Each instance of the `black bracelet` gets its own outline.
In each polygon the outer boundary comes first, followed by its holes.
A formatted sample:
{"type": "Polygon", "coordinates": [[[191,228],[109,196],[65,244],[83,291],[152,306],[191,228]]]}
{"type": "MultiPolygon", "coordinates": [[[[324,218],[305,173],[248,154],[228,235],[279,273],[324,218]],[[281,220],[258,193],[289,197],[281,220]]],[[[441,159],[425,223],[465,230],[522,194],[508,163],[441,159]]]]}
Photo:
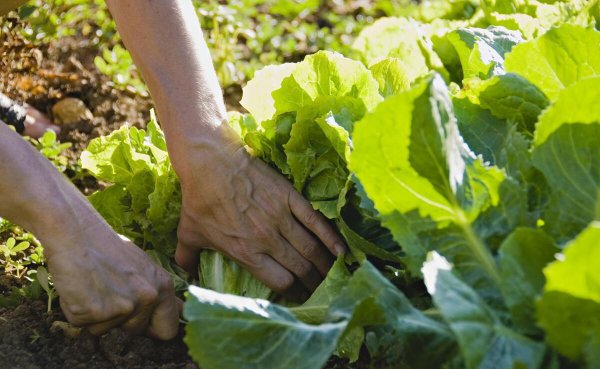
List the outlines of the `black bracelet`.
{"type": "Polygon", "coordinates": [[[26,109],[6,96],[0,93],[0,120],[5,122],[7,124],[14,126],[17,132],[22,133],[25,128],[24,122],[26,117],[26,109]]]}

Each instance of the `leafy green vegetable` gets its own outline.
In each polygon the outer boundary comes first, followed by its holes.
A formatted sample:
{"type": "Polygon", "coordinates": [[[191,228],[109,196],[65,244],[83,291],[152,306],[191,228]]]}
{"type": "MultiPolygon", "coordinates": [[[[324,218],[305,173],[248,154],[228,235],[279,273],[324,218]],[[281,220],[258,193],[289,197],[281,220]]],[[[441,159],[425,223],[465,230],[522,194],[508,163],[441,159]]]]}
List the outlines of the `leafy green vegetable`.
{"type": "Polygon", "coordinates": [[[397,58],[387,58],[375,64],[374,64],[369,68],[379,85],[379,89],[380,93],[384,98],[408,90],[412,81],[410,74],[403,65],[401,60],[397,58]]]}
{"type": "Polygon", "coordinates": [[[189,321],[186,338],[192,357],[205,368],[237,368],[241,365],[265,369],[282,367],[281,354],[285,352],[286,367],[301,368],[321,368],[325,361],[334,351],[339,340],[343,342],[364,326],[372,327],[372,333],[377,339],[377,344],[373,343],[372,350],[385,350],[390,365],[397,365],[400,360],[411,368],[435,368],[455,351],[454,339],[444,324],[427,317],[412,306],[407,298],[388,281],[369,263],[365,263],[350,277],[342,277],[339,261],[324,283],[329,287],[321,287],[315,294],[323,297],[316,298],[323,306],[316,309],[321,310],[327,305],[327,314],[317,323],[312,313],[305,314],[315,307],[315,300],[297,308],[288,309],[265,301],[220,294],[191,286],[184,315],[189,321]],[[339,288],[334,298],[330,303],[327,291],[334,287],[339,288]],[[301,323],[290,312],[312,321],[313,325],[301,323]],[[433,355],[424,357],[420,354],[421,350],[429,350],[433,355]],[[232,354],[224,358],[223,353],[231,350],[232,354]],[[310,351],[310,359],[305,356],[310,351]],[[256,337],[265,337],[258,341],[256,337]]]}
{"type": "Polygon", "coordinates": [[[489,27],[488,29],[466,28],[460,28],[452,31],[446,36],[455,49],[460,59],[462,65],[464,78],[478,77],[483,79],[504,73],[503,64],[505,54],[509,52],[515,44],[522,42],[520,32],[510,31],[502,27],[489,27]]]}
{"type": "Polygon", "coordinates": [[[502,277],[501,287],[507,306],[510,310],[514,323],[527,334],[539,333],[535,323],[535,299],[541,294],[545,281],[542,270],[548,263],[554,260],[554,255],[558,250],[552,239],[541,230],[526,228],[518,228],[505,239],[499,250],[499,265],[502,277]]]}
{"type": "Polygon", "coordinates": [[[418,272],[429,249],[433,245],[457,263],[457,267],[475,285],[492,287],[499,282],[499,274],[491,255],[473,227],[473,223],[479,216],[500,203],[500,187],[507,179],[499,169],[485,165],[464,147],[460,138],[446,86],[440,76],[432,76],[423,81],[409,92],[389,98],[357,124],[353,138],[355,149],[352,155],[351,167],[363,184],[368,195],[372,198],[385,226],[391,230],[397,242],[402,245],[407,255],[407,264],[412,272],[418,272]]]}
{"type": "Polygon", "coordinates": [[[548,106],[549,102],[545,95],[535,86],[519,75],[509,73],[496,76],[484,81],[471,80],[467,82],[469,90],[466,93],[475,103],[488,110],[496,117],[517,123],[521,131],[527,133],[530,137],[534,131],[534,127],[538,117],[544,109],[548,106]]]}
{"type": "Polygon", "coordinates": [[[93,140],[81,157],[82,167],[99,179],[114,184],[105,190],[92,194],[89,199],[103,217],[120,233],[132,239],[138,244],[159,250],[168,255],[173,255],[176,245],[176,228],[178,223],[181,199],[179,183],[169,161],[163,135],[153,120],[146,131],[124,126],[110,135],[93,140]]]}
{"type": "Polygon", "coordinates": [[[552,29],[537,39],[527,43],[516,46],[506,58],[505,65],[506,71],[515,73],[524,77],[534,84],[552,101],[556,100],[561,90],[582,79],[600,74],[600,56],[597,51],[600,46],[600,32],[592,29],[569,25],[565,25],[559,28],[552,29]]]}
{"type": "Polygon", "coordinates": [[[445,259],[434,252],[430,261],[426,262],[423,267],[423,272],[428,290],[444,318],[457,338],[467,369],[481,368],[510,369],[518,367],[537,368],[541,365],[545,350],[543,343],[534,341],[511,330],[502,323],[500,317],[482,301],[478,294],[451,272],[451,267],[445,259]]]}
{"type": "Polygon", "coordinates": [[[528,40],[541,35],[556,25],[568,24],[572,24],[584,26],[589,26],[594,24],[594,20],[591,11],[597,0],[588,1],[584,0],[556,1],[547,1],[527,0],[523,1],[505,0],[483,0],[481,4],[486,19],[490,24],[501,25],[510,29],[519,30],[528,40]]]}
{"type": "Polygon", "coordinates": [[[537,306],[537,312],[540,324],[548,334],[548,341],[562,353],[573,359],[584,358],[591,367],[596,364],[597,353],[600,348],[600,277],[597,271],[597,262],[600,258],[600,223],[593,222],[571,242],[567,245],[563,255],[543,270],[547,281],[543,295],[537,306]]]}
{"type": "Polygon", "coordinates": [[[254,77],[244,88],[243,98],[240,102],[243,107],[249,111],[254,119],[259,123],[269,119],[274,115],[275,111],[273,101],[272,92],[278,89],[281,85],[282,80],[290,75],[297,65],[288,63],[274,66],[268,66],[256,72],[254,77]]]}
{"type": "Polygon", "coordinates": [[[203,250],[200,255],[199,272],[201,285],[217,292],[224,293],[235,294],[241,296],[256,298],[267,299],[272,295],[272,291],[251,276],[249,272],[239,266],[238,264],[215,251],[209,250],[203,250]]]}
{"type": "Polygon", "coordinates": [[[338,340],[348,322],[335,322],[314,326],[300,322],[286,309],[264,300],[227,295],[191,286],[183,315],[188,321],[185,340],[190,349],[191,357],[206,369],[258,368],[262,369],[288,367],[302,369],[321,368],[335,349],[338,340]]]}
{"type": "Polygon", "coordinates": [[[427,73],[432,69],[436,70],[447,78],[447,73],[438,55],[434,52],[431,42],[425,35],[419,23],[405,18],[381,18],[372,25],[361,32],[351,47],[368,67],[389,57],[398,58],[402,64],[409,80],[413,80],[427,73]]]}
{"type": "Polygon", "coordinates": [[[583,80],[567,88],[560,93],[555,103],[540,116],[534,139],[533,163],[546,176],[550,189],[550,199],[543,215],[548,227],[548,232],[563,243],[578,234],[590,221],[600,219],[600,150],[598,139],[600,132],[600,109],[596,108],[600,97],[599,76],[583,80]]]}

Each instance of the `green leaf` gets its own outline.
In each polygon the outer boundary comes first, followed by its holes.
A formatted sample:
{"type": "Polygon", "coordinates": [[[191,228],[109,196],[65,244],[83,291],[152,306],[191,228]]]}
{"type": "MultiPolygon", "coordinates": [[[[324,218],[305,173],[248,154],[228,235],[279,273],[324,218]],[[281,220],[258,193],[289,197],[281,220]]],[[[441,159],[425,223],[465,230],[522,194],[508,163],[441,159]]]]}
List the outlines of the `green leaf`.
{"type": "Polygon", "coordinates": [[[272,296],[272,291],[259,281],[254,278],[248,271],[242,268],[235,262],[215,251],[209,250],[203,250],[200,255],[199,272],[202,287],[210,289],[220,293],[232,294],[254,298],[267,299],[272,296]]]}
{"type": "Polygon", "coordinates": [[[499,250],[499,261],[502,280],[501,288],[507,305],[510,311],[514,322],[524,333],[533,334],[539,333],[535,321],[535,300],[542,292],[545,282],[542,270],[550,262],[554,260],[554,255],[558,250],[552,239],[541,230],[525,228],[518,228],[505,239],[499,250]]]}
{"type": "MultiPolygon", "coordinates": [[[[473,224],[478,217],[497,206],[502,205],[501,189],[506,181],[504,173],[494,167],[488,167],[466,150],[460,137],[446,86],[440,76],[433,76],[416,85],[409,92],[388,98],[356,125],[353,139],[355,148],[352,154],[350,167],[356,174],[379,212],[384,226],[388,228],[407,254],[407,265],[413,273],[418,273],[427,252],[434,247],[452,259],[465,277],[483,291],[492,291],[499,280],[499,274],[489,251],[476,232],[473,224]]],[[[502,222],[508,211],[496,212],[487,222],[502,222]]]]}
{"type": "MultiPolygon", "coordinates": [[[[299,319],[306,323],[315,324],[319,324],[325,322],[328,311],[335,298],[339,295],[341,290],[346,287],[350,278],[350,274],[348,271],[344,261],[344,257],[340,256],[335,262],[329,272],[326,279],[319,286],[305,303],[300,306],[290,308],[290,311],[299,319]]],[[[346,357],[352,362],[357,361],[364,338],[364,330],[361,326],[352,328],[351,332],[346,332],[338,345],[337,356],[346,357]]]]}
{"type": "Polygon", "coordinates": [[[482,82],[472,80],[467,82],[469,90],[467,94],[473,101],[491,112],[495,117],[517,123],[521,131],[526,132],[529,136],[533,135],[535,125],[541,112],[549,105],[549,101],[539,89],[519,75],[510,73],[496,76],[482,82]]]}
{"type": "Polygon", "coordinates": [[[546,331],[548,342],[561,353],[573,359],[585,358],[589,365],[596,365],[597,354],[600,350],[600,276],[597,271],[597,263],[600,258],[600,222],[593,222],[566,247],[563,255],[544,269],[544,273],[547,281],[542,298],[538,301],[537,310],[538,322],[546,331]]]}
{"type": "Polygon", "coordinates": [[[541,115],[534,138],[533,163],[545,176],[550,188],[550,200],[543,215],[549,233],[562,242],[568,241],[588,225],[591,220],[600,220],[600,146],[597,141],[600,134],[600,110],[596,107],[600,97],[600,77],[583,80],[563,90],[555,103],[541,115]]]}
{"type": "Polygon", "coordinates": [[[455,341],[453,336],[446,325],[429,317],[411,305],[407,297],[391,283],[369,263],[365,262],[352,276],[347,286],[334,301],[328,315],[333,319],[341,318],[350,319],[349,330],[355,327],[366,326],[371,337],[370,351],[374,361],[386,367],[404,367],[418,369],[438,368],[455,353],[455,341]]]}
{"type": "Polygon", "coordinates": [[[28,241],[22,241],[15,245],[11,250],[14,254],[15,253],[21,252],[29,248],[30,244],[28,241]]]}
{"type": "Polygon", "coordinates": [[[149,168],[138,172],[133,175],[130,182],[127,186],[127,190],[131,196],[131,209],[135,214],[144,213],[150,205],[149,196],[155,189],[155,174],[149,168]]]}
{"type": "Polygon", "coordinates": [[[252,115],[244,114],[240,113],[236,111],[229,111],[228,114],[228,123],[241,138],[243,138],[250,132],[256,131],[258,127],[254,117],[252,115]]]}
{"type": "Polygon", "coordinates": [[[321,368],[335,349],[338,341],[347,324],[345,321],[323,324],[318,326],[308,325],[297,320],[287,309],[264,300],[220,294],[213,291],[190,286],[184,311],[184,316],[187,320],[185,341],[195,362],[205,369],[237,369],[241,367],[251,369],[274,369],[283,367],[293,369],[312,369],[321,368]]]}
{"type": "MultiPolygon", "coordinates": [[[[290,140],[284,145],[284,150],[287,157],[287,163],[290,169],[297,190],[304,193],[310,201],[337,200],[340,192],[345,185],[348,175],[346,164],[350,154],[349,133],[336,120],[343,121],[345,113],[351,115],[347,119],[352,123],[364,114],[364,110],[360,113],[351,114],[343,104],[337,114],[331,112],[324,116],[318,117],[308,116],[304,119],[299,112],[297,123],[293,125],[290,136],[290,140]]],[[[337,108],[329,104],[324,106],[334,109],[337,108]]]]}
{"type": "Polygon", "coordinates": [[[259,123],[272,118],[275,113],[274,101],[272,96],[272,92],[279,89],[283,80],[291,74],[298,64],[293,63],[285,63],[285,64],[269,66],[255,72],[253,79],[249,81],[243,89],[243,95],[240,103],[245,109],[249,111],[253,118],[259,123]]]}
{"type": "Polygon", "coordinates": [[[552,29],[537,39],[516,46],[506,58],[505,65],[506,71],[521,75],[537,86],[552,101],[557,99],[561,90],[577,82],[592,76],[600,76],[600,31],[566,24],[558,28],[552,29]]]}
{"type": "Polygon", "coordinates": [[[594,22],[589,11],[596,1],[580,0],[558,1],[543,1],[529,0],[525,1],[503,0],[486,0],[481,3],[488,22],[492,24],[501,25],[511,29],[520,30],[527,39],[538,36],[555,26],[565,24],[573,24],[585,26],[592,26],[594,22]]]}
{"type": "Polygon", "coordinates": [[[336,260],[328,273],[327,277],[312,294],[309,299],[300,306],[290,308],[290,310],[296,317],[304,322],[312,324],[324,323],[328,311],[332,302],[339,294],[342,289],[347,285],[350,278],[350,274],[345,264],[343,255],[336,260]]]}
{"type": "Polygon", "coordinates": [[[129,182],[132,176],[139,171],[152,167],[152,161],[149,148],[144,145],[144,132],[139,130],[134,127],[130,128],[123,126],[118,130],[105,137],[100,137],[91,141],[86,149],[81,156],[82,167],[88,170],[97,178],[106,181],[125,184],[129,182]]]}
{"type": "Polygon", "coordinates": [[[463,282],[451,271],[451,267],[445,259],[438,254],[433,252],[429,261],[424,264],[423,271],[426,286],[440,312],[456,337],[467,369],[507,369],[522,368],[535,369],[540,368],[545,354],[545,347],[543,343],[537,342],[519,334],[503,324],[500,318],[480,297],[476,292],[463,282]]]}
{"type": "Polygon", "coordinates": [[[372,354],[383,360],[401,360],[409,364],[411,368],[428,369],[436,368],[454,354],[455,344],[453,337],[445,325],[428,317],[411,305],[408,299],[367,261],[349,278],[341,257],[312,299],[305,306],[289,309],[272,304],[267,301],[222,294],[191,286],[183,314],[188,321],[185,339],[193,359],[204,368],[273,368],[308,369],[321,368],[338,345],[340,354],[355,359],[364,327],[381,339],[372,354]],[[308,325],[297,320],[291,312],[310,320],[322,320],[320,325],[308,325]],[[422,350],[426,350],[431,354],[427,356],[421,355],[422,350]],[[325,305],[329,305],[326,315],[322,315],[325,305]]]}
{"type": "Polygon", "coordinates": [[[493,116],[491,112],[465,98],[454,98],[453,103],[461,135],[467,144],[477,155],[481,155],[486,162],[503,169],[512,177],[524,183],[529,179],[532,168],[529,143],[523,134],[518,131],[516,124],[493,116]]]}
{"type": "Polygon", "coordinates": [[[127,205],[130,201],[127,190],[120,186],[114,185],[107,188],[102,191],[98,191],[89,196],[88,200],[117,233],[121,234],[131,239],[135,239],[141,235],[132,229],[133,219],[133,213],[130,207],[127,205]]]}
{"type": "Polygon", "coordinates": [[[509,52],[513,46],[523,41],[521,35],[518,31],[510,31],[503,27],[497,27],[491,26],[486,29],[472,28],[459,28],[450,32],[446,36],[454,47],[459,57],[462,66],[464,79],[475,77],[485,79],[495,75],[503,74],[504,70],[503,66],[505,54],[509,52]]]}
{"type": "Polygon", "coordinates": [[[370,69],[374,78],[378,81],[380,94],[385,98],[408,90],[413,79],[411,79],[409,70],[408,72],[403,64],[401,59],[395,58],[387,58],[370,66],[370,69]]]}
{"type": "Polygon", "coordinates": [[[433,50],[431,42],[424,34],[419,23],[405,18],[381,18],[362,31],[351,47],[368,67],[390,57],[399,59],[403,68],[407,72],[406,77],[411,81],[426,74],[431,70],[435,70],[447,78],[448,74],[438,56],[433,50]]]}
{"type": "Polygon", "coordinates": [[[376,257],[377,258],[399,264],[403,263],[402,258],[390,251],[385,249],[381,243],[376,244],[367,240],[357,233],[350,227],[349,227],[344,219],[340,218],[338,223],[338,227],[346,242],[350,248],[355,254],[355,249],[367,255],[376,257]]]}
{"type": "Polygon", "coordinates": [[[335,96],[340,97],[350,97],[360,100],[368,111],[382,100],[378,88],[378,84],[366,67],[359,62],[344,57],[340,54],[331,52],[321,51],[315,54],[307,56],[302,63],[297,64],[290,76],[283,79],[281,87],[272,93],[277,114],[296,111],[314,102],[317,97],[335,96]]]}
{"type": "Polygon", "coordinates": [[[534,139],[534,145],[539,146],[543,144],[551,134],[562,126],[568,124],[586,124],[600,122],[600,109],[597,108],[597,103],[600,98],[600,76],[587,78],[572,85],[561,91],[556,97],[554,102],[539,118],[539,123],[537,124],[534,139]]]}

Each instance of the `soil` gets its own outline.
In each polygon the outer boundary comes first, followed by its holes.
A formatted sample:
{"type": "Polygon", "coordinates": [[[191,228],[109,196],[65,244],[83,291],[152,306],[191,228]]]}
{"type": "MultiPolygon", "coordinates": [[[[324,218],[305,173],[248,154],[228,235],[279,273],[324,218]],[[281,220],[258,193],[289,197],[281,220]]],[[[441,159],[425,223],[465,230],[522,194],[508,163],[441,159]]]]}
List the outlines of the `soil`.
{"type": "Polygon", "coordinates": [[[69,337],[69,327],[63,328],[66,324],[64,316],[57,310],[47,313],[46,304],[40,301],[28,301],[13,309],[0,309],[0,369],[102,369],[123,368],[140,369],[144,368],[167,369],[193,369],[197,367],[187,355],[187,349],[181,340],[181,335],[172,341],[166,342],[156,341],[144,336],[132,336],[119,329],[114,329],[100,337],[95,337],[83,329],[77,337],[69,337]]]}

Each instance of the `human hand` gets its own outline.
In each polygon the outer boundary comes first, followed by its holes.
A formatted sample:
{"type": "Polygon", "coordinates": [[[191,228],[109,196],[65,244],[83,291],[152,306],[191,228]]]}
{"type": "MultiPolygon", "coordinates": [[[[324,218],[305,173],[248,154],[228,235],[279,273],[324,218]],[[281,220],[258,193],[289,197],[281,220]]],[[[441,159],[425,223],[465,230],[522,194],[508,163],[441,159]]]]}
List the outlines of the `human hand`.
{"type": "Polygon", "coordinates": [[[100,335],[112,328],[120,326],[133,333],[146,333],[158,339],[168,340],[176,336],[178,332],[181,301],[175,297],[172,281],[166,271],[158,266],[139,248],[129,241],[123,240],[103,222],[99,222],[63,241],[76,245],[63,251],[47,253],[47,259],[54,285],[60,296],[60,305],[68,321],[75,326],[85,327],[93,334],[100,335]]]}
{"type": "Polygon", "coordinates": [[[242,146],[231,139],[230,143],[209,145],[210,150],[187,150],[186,166],[176,157],[172,158],[180,177],[183,194],[183,203],[178,231],[179,242],[175,257],[179,265],[188,270],[194,270],[197,265],[199,252],[204,248],[216,250],[235,260],[274,291],[285,292],[292,286],[297,278],[306,289],[312,292],[320,283],[330,268],[334,256],[345,251],[343,242],[320,213],[314,210],[308,201],[301,196],[286,179],[260,160],[251,157],[242,146]]]}

